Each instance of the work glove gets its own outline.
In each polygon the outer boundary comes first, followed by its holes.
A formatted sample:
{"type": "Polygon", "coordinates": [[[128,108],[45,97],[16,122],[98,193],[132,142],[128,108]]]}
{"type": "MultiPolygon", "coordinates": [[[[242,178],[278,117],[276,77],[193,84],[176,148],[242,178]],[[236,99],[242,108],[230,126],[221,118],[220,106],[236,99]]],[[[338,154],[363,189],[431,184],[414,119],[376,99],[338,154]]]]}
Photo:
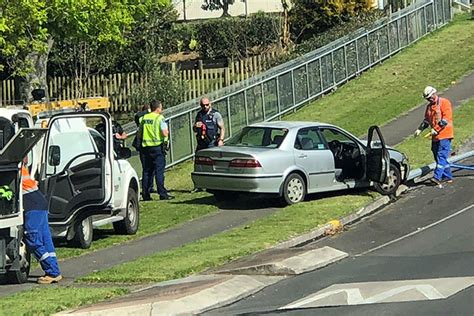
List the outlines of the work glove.
{"type": "Polygon", "coordinates": [[[434,136],[438,135],[438,132],[434,129],[432,127],[431,131],[431,135],[434,136]]]}
{"type": "Polygon", "coordinates": [[[419,129],[417,129],[414,134],[414,137],[418,137],[421,133],[422,131],[419,129]]]}

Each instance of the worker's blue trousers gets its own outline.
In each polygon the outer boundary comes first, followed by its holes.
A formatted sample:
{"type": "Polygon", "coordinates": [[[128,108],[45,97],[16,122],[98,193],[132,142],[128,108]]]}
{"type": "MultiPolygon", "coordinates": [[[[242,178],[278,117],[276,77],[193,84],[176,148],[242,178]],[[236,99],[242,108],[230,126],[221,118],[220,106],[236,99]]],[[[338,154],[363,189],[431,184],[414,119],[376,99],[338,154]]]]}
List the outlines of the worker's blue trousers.
{"type": "Polygon", "coordinates": [[[48,212],[45,210],[30,210],[24,213],[25,221],[24,225],[25,229],[26,244],[32,254],[33,254],[40,264],[46,275],[54,277],[60,275],[60,272],[54,247],[48,223],[48,212]]]}
{"type": "Polygon", "coordinates": [[[451,151],[451,139],[442,139],[442,140],[435,142],[433,140],[431,149],[436,163],[436,167],[434,171],[434,178],[439,181],[450,180],[452,179],[452,175],[450,167],[450,163],[448,161],[451,151]]]}

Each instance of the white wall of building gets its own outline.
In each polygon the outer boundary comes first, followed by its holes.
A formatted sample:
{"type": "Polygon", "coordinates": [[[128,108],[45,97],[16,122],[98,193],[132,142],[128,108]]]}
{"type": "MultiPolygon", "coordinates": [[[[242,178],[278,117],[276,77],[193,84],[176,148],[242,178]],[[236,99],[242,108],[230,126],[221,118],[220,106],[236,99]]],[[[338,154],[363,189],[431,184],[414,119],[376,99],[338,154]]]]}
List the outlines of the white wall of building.
{"type": "MultiPolygon", "coordinates": [[[[233,16],[246,16],[259,11],[268,12],[283,12],[281,0],[235,0],[234,4],[229,6],[229,14],[233,16]]],[[[179,14],[179,20],[190,20],[201,19],[218,18],[222,16],[223,10],[211,11],[202,10],[202,6],[205,1],[199,0],[173,0],[172,2],[179,14]]]]}

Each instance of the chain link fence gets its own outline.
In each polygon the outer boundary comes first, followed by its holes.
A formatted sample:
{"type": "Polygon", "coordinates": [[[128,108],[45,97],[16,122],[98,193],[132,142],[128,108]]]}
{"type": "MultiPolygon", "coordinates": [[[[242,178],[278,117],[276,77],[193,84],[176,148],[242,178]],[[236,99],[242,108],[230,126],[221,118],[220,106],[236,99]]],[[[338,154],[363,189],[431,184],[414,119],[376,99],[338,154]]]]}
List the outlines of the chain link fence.
{"type": "MultiPolygon", "coordinates": [[[[330,91],[397,52],[450,21],[452,17],[452,13],[450,0],[427,0],[418,2],[379,21],[370,29],[362,29],[296,59],[273,68],[252,78],[208,94],[214,107],[223,115],[226,128],[226,136],[230,137],[249,124],[274,119],[330,91]]],[[[169,167],[191,158],[194,154],[196,142],[192,127],[196,114],[199,109],[198,98],[166,110],[164,114],[168,121],[170,132],[170,149],[167,159],[169,167]]]]}

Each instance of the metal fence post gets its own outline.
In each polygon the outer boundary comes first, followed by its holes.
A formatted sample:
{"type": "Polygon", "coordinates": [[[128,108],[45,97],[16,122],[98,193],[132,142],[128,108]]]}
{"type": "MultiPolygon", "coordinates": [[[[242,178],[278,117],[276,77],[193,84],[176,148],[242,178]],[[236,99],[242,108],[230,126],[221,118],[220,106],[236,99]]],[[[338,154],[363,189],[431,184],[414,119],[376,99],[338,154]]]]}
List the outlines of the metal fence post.
{"type": "MultiPolygon", "coordinates": [[[[292,95],[292,101],[294,107],[296,104],[296,100],[295,87],[294,72],[295,71],[291,70],[291,79],[292,95]]],[[[296,112],[296,109],[294,109],[294,112],[296,112]]]]}
{"type": "Polygon", "coordinates": [[[227,96],[226,101],[228,117],[228,125],[229,137],[233,136],[232,135],[232,126],[231,115],[230,98],[228,97],[227,96]]]}
{"type": "Polygon", "coordinates": [[[261,89],[262,101],[262,108],[263,120],[266,121],[266,114],[265,101],[264,88],[264,84],[263,81],[260,85],[261,89]]]}
{"type": "Polygon", "coordinates": [[[332,87],[334,87],[336,82],[335,81],[335,72],[334,57],[333,52],[332,50],[330,57],[331,55],[331,60],[332,76],[332,87]]]}
{"type": "Polygon", "coordinates": [[[305,64],[306,78],[306,83],[307,93],[307,97],[310,98],[311,96],[310,90],[309,73],[309,68],[308,63],[305,64]]]}
{"type": "Polygon", "coordinates": [[[359,60],[358,43],[358,39],[356,39],[355,42],[356,58],[356,67],[357,69],[356,74],[359,74],[360,72],[360,64],[359,60]]]}
{"type": "MultiPolygon", "coordinates": [[[[281,112],[281,104],[280,95],[279,80],[279,76],[277,76],[276,79],[276,87],[277,97],[277,101],[278,113],[280,114],[281,112]]],[[[282,116],[278,116],[280,117],[282,116]]]]}
{"type": "MultiPolygon", "coordinates": [[[[195,140],[193,128],[191,128],[190,131],[190,139],[191,149],[190,147],[191,152],[193,152],[196,145],[194,142],[195,142],[195,140]]],[[[188,112],[188,119],[190,123],[189,126],[194,126],[194,122],[192,116],[192,112],[188,112]]]]}
{"type": "Polygon", "coordinates": [[[250,124],[249,123],[249,115],[248,111],[247,96],[247,90],[242,91],[244,92],[244,103],[245,113],[246,125],[250,124]]]}
{"type": "Polygon", "coordinates": [[[168,126],[169,131],[169,135],[168,140],[170,148],[169,147],[170,160],[172,164],[174,161],[174,156],[173,152],[174,148],[173,144],[172,129],[172,119],[169,119],[168,126]]]}
{"type": "Polygon", "coordinates": [[[322,63],[321,58],[322,60],[321,56],[318,60],[319,60],[319,65],[320,81],[320,91],[321,93],[324,89],[323,85],[322,70],[322,63]]]}

